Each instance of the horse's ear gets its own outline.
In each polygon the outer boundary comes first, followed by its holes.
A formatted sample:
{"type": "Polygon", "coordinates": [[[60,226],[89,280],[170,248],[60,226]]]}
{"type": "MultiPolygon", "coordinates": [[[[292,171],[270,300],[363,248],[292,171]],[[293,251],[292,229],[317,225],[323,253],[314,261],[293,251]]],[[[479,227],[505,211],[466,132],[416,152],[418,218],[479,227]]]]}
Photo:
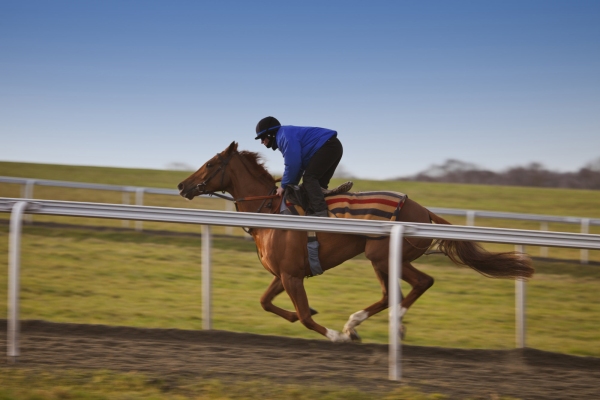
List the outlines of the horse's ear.
{"type": "Polygon", "coordinates": [[[234,141],[229,145],[229,146],[227,150],[228,155],[229,154],[233,152],[236,152],[238,147],[238,143],[234,141]]]}

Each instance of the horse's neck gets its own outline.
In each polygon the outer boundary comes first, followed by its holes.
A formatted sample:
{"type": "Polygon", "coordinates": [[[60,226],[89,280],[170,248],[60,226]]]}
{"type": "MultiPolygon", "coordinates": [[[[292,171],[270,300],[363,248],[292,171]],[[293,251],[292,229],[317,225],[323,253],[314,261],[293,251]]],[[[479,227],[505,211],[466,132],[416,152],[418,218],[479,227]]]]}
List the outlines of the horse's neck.
{"type": "MultiPolygon", "coordinates": [[[[239,166],[231,177],[232,184],[227,190],[235,199],[257,196],[264,196],[272,194],[275,184],[266,182],[266,180],[259,178],[260,172],[249,169],[242,160],[239,160],[239,166]]],[[[256,212],[257,207],[263,200],[247,201],[238,202],[238,210],[245,212],[256,212]]],[[[278,203],[275,198],[272,203],[278,203]]],[[[263,210],[267,210],[266,206],[263,210]]]]}

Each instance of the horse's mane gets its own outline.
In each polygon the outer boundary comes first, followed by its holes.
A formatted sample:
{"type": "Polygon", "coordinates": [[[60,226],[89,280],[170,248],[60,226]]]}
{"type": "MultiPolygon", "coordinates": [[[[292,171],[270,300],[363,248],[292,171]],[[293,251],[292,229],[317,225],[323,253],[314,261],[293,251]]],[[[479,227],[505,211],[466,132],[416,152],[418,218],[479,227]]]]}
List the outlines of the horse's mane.
{"type": "Polygon", "coordinates": [[[264,165],[264,161],[262,158],[262,156],[255,152],[245,151],[240,151],[239,154],[243,157],[250,163],[252,167],[256,169],[258,175],[262,176],[266,178],[270,181],[276,182],[272,176],[268,171],[264,165]]]}

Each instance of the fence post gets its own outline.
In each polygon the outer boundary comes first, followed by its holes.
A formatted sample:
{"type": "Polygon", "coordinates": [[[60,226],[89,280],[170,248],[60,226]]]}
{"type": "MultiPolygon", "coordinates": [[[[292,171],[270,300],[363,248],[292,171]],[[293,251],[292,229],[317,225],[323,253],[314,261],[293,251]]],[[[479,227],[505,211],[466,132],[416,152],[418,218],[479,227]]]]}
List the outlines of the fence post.
{"type": "MultiPolygon", "coordinates": [[[[234,207],[233,202],[232,202],[225,200],[225,211],[234,211],[234,207]]],[[[225,234],[231,236],[233,235],[233,228],[232,226],[228,226],[226,227],[225,228],[225,234]]]]}
{"type": "Polygon", "coordinates": [[[399,333],[399,329],[401,321],[400,310],[400,293],[399,282],[402,272],[402,245],[404,230],[404,225],[394,225],[391,231],[389,247],[389,280],[388,284],[389,302],[389,307],[390,311],[389,316],[389,380],[401,381],[401,339],[399,333]]]}
{"type": "Polygon", "coordinates": [[[13,206],[10,220],[9,243],[8,300],[7,343],[7,354],[9,363],[16,363],[17,358],[20,354],[19,349],[19,297],[20,275],[20,255],[22,222],[22,217],[27,205],[26,201],[20,201],[13,206]]]}
{"type": "MultiPolygon", "coordinates": [[[[36,181],[33,179],[28,179],[22,188],[22,195],[21,197],[25,199],[33,199],[34,193],[34,186],[36,181]]],[[[32,223],[33,217],[31,214],[27,214],[25,215],[24,216],[24,221],[29,224],[32,223]]]]}
{"type": "MultiPolygon", "coordinates": [[[[540,256],[546,258],[548,257],[548,247],[540,247],[540,256]]],[[[548,231],[548,223],[546,222],[542,222],[540,228],[541,231],[548,231]]]]}
{"type": "MultiPolygon", "coordinates": [[[[130,196],[129,192],[127,188],[125,188],[122,192],[122,204],[127,205],[129,205],[130,201],[130,196]]],[[[124,228],[128,228],[129,226],[129,220],[122,220],[122,225],[124,228]]]]}
{"type": "Polygon", "coordinates": [[[211,229],[211,225],[202,225],[202,239],[201,243],[202,249],[202,319],[203,330],[208,330],[212,329],[211,314],[211,250],[212,244],[211,229]]]}
{"type": "MultiPolygon", "coordinates": [[[[525,312],[526,300],[526,289],[525,282],[522,278],[515,279],[515,311],[516,333],[516,348],[524,348],[526,345],[526,316],[525,312]]],[[[522,253],[524,253],[524,245],[515,245],[515,251],[522,253]]]]}
{"type": "MultiPolygon", "coordinates": [[[[588,234],[589,232],[590,219],[588,218],[583,218],[581,221],[581,233],[588,234]]],[[[587,264],[588,260],[589,250],[585,249],[581,249],[580,252],[580,260],[581,264],[587,264]]]]}
{"type": "Polygon", "coordinates": [[[469,210],[467,210],[466,215],[466,225],[469,226],[475,226],[475,211],[469,210]]]}
{"type": "MultiPolygon", "coordinates": [[[[143,205],[144,192],[144,188],[136,188],[136,205],[141,206],[143,205]]],[[[143,229],[143,222],[141,221],[136,221],[135,225],[136,227],[136,231],[142,231],[143,229]]]]}

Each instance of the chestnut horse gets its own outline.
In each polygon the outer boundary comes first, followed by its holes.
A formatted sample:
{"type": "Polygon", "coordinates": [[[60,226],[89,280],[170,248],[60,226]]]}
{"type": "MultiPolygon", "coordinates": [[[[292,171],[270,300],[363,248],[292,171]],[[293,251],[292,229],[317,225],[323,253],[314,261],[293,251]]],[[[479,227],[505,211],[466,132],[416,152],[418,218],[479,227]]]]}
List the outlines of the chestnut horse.
{"type": "MultiPolygon", "coordinates": [[[[318,232],[319,252],[320,263],[324,271],[335,267],[363,252],[371,262],[381,286],[383,296],[379,301],[351,315],[342,332],[325,328],[313,320],[314,310],[310,308],[304,285],[304,278],[310,275],[307,247],[307,233],[302,231],[274,229],[251,229],[251,234],[256,244],[261,264],[275,277],[259,301],[264,309],[292,322],[299,320],[304,326],[325,336],[333,342],[359,340],[356,327],[369,317],[388,308],[388,262],[389,238],[376,240],[360,235],[318,232]],[[285,290],[294,304],[295,311],[289,311],[273,305],[273,299],[285,290]]],[[[238,151],[238,143],[232,142],[230,146],[207,162],[194,173],[178,185],[180,195],[190,200],[199,195],[222,191],[230,193],[235,200],[256,196],[268,197],[274,193],[276,181],[266,170],[257,152],[238,151]]],[[[531,260],[523,254],[510,252],[504,253],[490,253],[474,242],[445,240],[438,240],[438,248],[455,263],[468,266],[486,276],[496,278],[527,278],[533,275],[531,260]]],[[[433,278],[415,268],[411,263],[424,254],[432,243],[432,239],[420,238],[405,239],[402,258],[402,278],[413,288],[400,302],[400,316],[404,315],[410,307],[434,282],[433,278]]],[[[404,222],[450,224],[446,220],[436,215],[409,198],[399,212],[397,220],[404,222]]],[[[264,200],[237,201],[238,212],[279,213],[279,201],[268,202],[264,200]]]]}

